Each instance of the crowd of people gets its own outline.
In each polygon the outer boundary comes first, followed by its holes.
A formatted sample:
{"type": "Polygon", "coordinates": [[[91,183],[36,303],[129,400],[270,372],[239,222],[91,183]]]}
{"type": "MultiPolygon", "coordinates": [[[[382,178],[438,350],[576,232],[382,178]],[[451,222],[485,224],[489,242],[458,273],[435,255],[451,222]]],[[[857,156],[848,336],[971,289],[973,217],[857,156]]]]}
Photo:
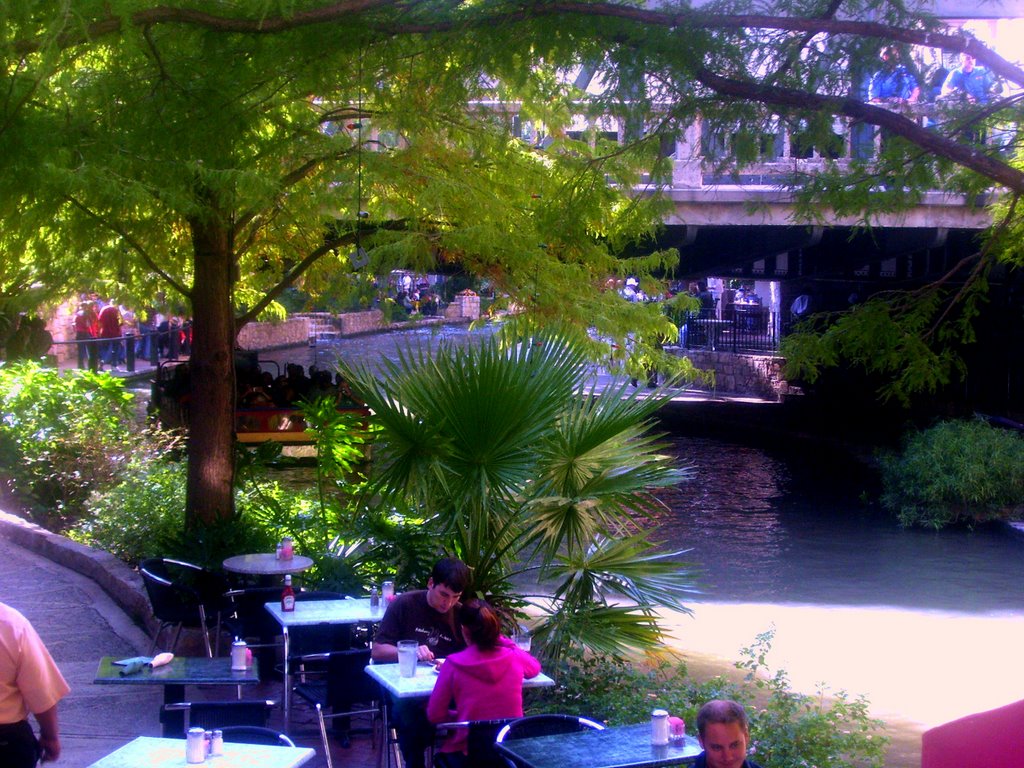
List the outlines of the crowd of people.
{"type": "Polygon", "coordinates": [[[880,68],[874,72],[868,84],[868,98],[872,103],[885,104],[912,104],[920,101],[951,100],[962,100],[972,103],[985,104],[1002,92],[1002,85],[992,72],[985,68],[977,65],[975,58],[969,53],[961,53],[959,66],[949,71],[940,61],[926,77],[919,76],[913,69],[902,61],[899,49],[894,46],[886,46],[880,53],[880,68]]]}
{"type": "Polygon", "coordinates": [[[344,377],[338,372],[333,377],[330,371],[320,369],[315,365],[309,366],[308,375],[301,365],[292,363],[287,365],[284,373],[275,377],[271,372],[260,369],[258,364],[241,366],[237,369],[238,393],[238,408],[291,408],[301,401],[312,402],[326,397],[334,399],[338,407],[357,407],[363,404],[355,399],[344,377]]]}
{"type": "Polygon", "coordinates": [[[73,319],[74,337],[77,344],[77,360],[79,368],[88,368],[94,371],[103,370],[104,366],[116,371],[125,364],[129,349],[135,358],[152,360],[169,359],[188,355],[191,338],[191,321],[179,315],[164,313],[151,306],[137,312],[112,299],[104,300],[94,293],[81,300],[73,319]]]}
{"type": "Polygon", "coordinates": [[[34,360],[38,361],[46,357],[53,342],[53,337],[47,329],[45,321],[37,315],[21,314],[15,317],[3,342],[5,360],[34,360]]]}

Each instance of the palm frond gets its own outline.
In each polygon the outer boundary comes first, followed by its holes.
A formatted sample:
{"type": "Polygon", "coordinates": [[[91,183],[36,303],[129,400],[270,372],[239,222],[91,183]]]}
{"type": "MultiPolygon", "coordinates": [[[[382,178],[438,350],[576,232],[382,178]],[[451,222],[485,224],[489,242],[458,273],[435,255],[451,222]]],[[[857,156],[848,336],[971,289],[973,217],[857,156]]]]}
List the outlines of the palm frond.
{"type": "Polygon", "coordinates": [[[594,653],[620,657],[632,651],[648,650],[663,642],[664,637],[653,614],[627,606],[585,605],[571,611],[563,609],[553,610],[534,633],[537,643],[545,649],[545,655],[554,659],[560,658],[562,649],[573,647],[581,648],[594,653]]]}
{"type": "Polygon", "coordinates": [[[664,553],[653,552],[646,532],[621,539],[602,538],[585,552],[562,555],[547,571],[544,576],[558,584],[553,595],[569,605],[608,601],[609,597],[631,601],[641,606],[660,605],[685,612],[690,612],[681,602],[684,596],[694,594],[692,566],[679,558],[689,550],[664,553]]]}

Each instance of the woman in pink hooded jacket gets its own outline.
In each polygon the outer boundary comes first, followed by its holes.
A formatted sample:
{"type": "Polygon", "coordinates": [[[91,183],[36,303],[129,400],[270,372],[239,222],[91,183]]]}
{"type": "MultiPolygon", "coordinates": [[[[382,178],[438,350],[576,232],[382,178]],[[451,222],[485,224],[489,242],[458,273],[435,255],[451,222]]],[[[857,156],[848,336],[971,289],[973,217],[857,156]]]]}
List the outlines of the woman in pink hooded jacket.
{"type": "MultiPolygon", "coordinates": [[[[522,717],[522,689],[524,678],[533,678],[541,672],[541,664],[532,655],[520,649],[509,639],[500,635],[500,621],[494,608],[483,600],[471,599],[459,607],[459,618],[467,648],[450,655],[440,667],[437,680],[427,707],[427,717],[433,723],[522,717]]],[[[466,752],[467,730],[455,729],[441,747],[441,752],[466,752]]]]}

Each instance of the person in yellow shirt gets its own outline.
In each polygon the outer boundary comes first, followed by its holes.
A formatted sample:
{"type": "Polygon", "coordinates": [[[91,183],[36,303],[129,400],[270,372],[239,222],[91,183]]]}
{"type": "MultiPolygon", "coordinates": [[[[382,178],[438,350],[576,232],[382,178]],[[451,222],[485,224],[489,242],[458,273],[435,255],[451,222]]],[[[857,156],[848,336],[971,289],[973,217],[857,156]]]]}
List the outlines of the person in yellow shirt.
{"type": "Polygon", "coordinates": [[[58,760],[61,751],[57,714],[57,703],[71,691],[41,639],[29,621],[18,611],[0,602],[0,755],[4,755],[3,764],[7,768],[34,768],[40,759],[45,762],[58,760]],[[39,726],[38,740],[28,720],[29,712],[34,716],[39,726]]]}

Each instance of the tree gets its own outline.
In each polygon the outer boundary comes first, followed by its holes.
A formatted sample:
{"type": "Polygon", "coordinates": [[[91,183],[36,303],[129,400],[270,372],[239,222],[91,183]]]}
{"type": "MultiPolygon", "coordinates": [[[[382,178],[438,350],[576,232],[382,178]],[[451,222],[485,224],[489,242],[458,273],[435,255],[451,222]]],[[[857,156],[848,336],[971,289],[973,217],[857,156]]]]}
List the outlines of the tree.
{"type": "Polygon", "coordinates": [[[655,517],[659,505],[650,490],[676,484],[690,474],[672,467],[648,421],[664,400],[665,394],[642,399],[624,382],[619,391],[592,398],[581,393],[590,368],[586,354],[564,334],[545,333],[504,348],[494,336],[477,347],[459,349],[443,345],[435,354],[408,352],[397,362],[386,361],[380,374],[366,367],[345,370],[346,378],[373,411],[380,432],[375,441],[371,482],[383,506],[414,510],[429,531],[472,568],[474,592],[509,610],[520,607],[522,590],[512,584],[525,574],[530,584],[545,584],[540,606],[543,616],[538,632],[550,657],[576,646],[609,653],[654,646],[662,639],[655,621],[654,606],[680,607],[680,599],[693,588],[675,553],[655,553],[647,523],[655,517]]]}
{"type": "MultiPolygon", "coordinates": [[[[646,345],[670,333],[664,319],[602,290],[608,275],[650,274],[673,266],[674,252],[620,258],[624,248],[653,233],[667,208],[657,189],[668,169],[660,141],[680,135],[696,116],[732,123],[748,139],[777,116],[807,119],[812,137],[824,135],[834,114],[880,126],[897,137],[874,164],[860,163],[805,181],[805,202],[825,193],[832,210],[870,212],[873,207],[911,204],[914,190],[930,185],[970,191],[997,183],[1015,197],[1024,189],[1024,176],[1001,156],[958,139],[970,121],[1014,117],[1015,100],[950,114],[940,131],[924,131],[907,117],[851,98],[851,72],[863,71],[883,40],[969,51],[1008,81],[1024,86],[1024,72],[973,41],[937,31],[935,23],[884,0],[800,4],[782,0],[758,15],[598,2],[403,3],[386,0],[287,3],[152,4],[143,0],[11,0],[1,13],[4,68],[0,106],[4,262],[43,265],[48,278],[68,285],[101,275],[138,297],[169,289],[189,304],[194,321],[187,505],[190,521],[231,515],[233,370],[232,349],[238,327],[264,312],[290,284],[314,292],[331,271],[355,269],[346,253],[363,246],[371,255],[368,271],[447,262],[488,278],[534,316],[595,326],[621,341],[630,330],[646,345]],[[613,115],[626,127],[624,143],[569,138],[565,131],[574,112],[613,115]],[[504,105],[514,102],[548,130],[544,147],[512,138],[504,105]],[[606,91],[585,105],[566,72],[583,65],[601,70],[606,91]],[[878,174],[895,181],[891,194],[867,196],[878,174]],[[645,172],[655,181],[633,193],[645,172]]],[[[734,142],[734,160],[748,159],[752,141],[734,142]]],[[[934,322],[950,312],[944,299],[934,322]]]]}

